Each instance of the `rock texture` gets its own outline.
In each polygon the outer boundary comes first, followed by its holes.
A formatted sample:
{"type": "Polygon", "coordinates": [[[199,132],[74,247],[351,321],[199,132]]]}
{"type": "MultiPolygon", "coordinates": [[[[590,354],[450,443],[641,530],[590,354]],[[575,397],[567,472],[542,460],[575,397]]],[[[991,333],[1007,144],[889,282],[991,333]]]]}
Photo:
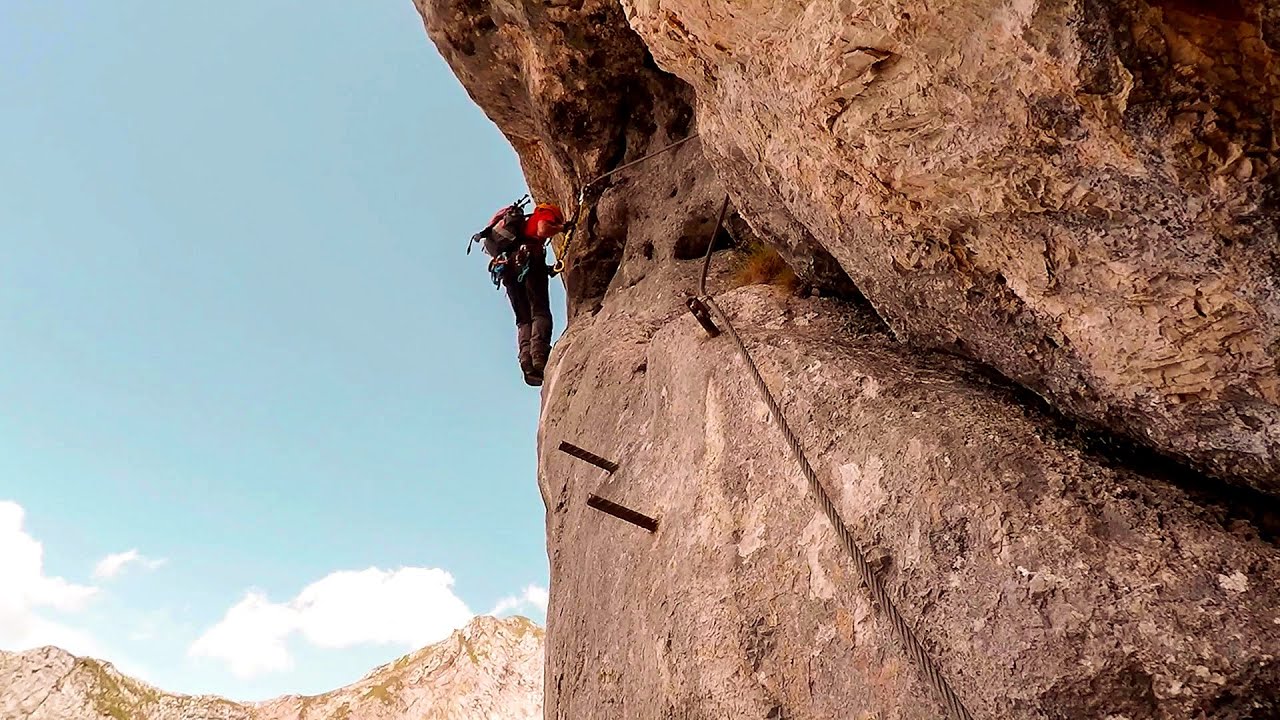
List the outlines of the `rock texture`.
{"type": "Polygon", "coordinates": [[[917,0],[747,0],[727,4],[678,0],[624,0],[630,20],[661,64],[694,86],[704,146],[722,176],[747,179],[728,186],[742,208],[766,199],[796,220],[834,256],[899,337],[912,345],[953,350],[983,362],[1044,396],[1064,411],[1128,434],[1222,477],[1280,493],[1280,241],[1277,236],[1280,171],[1275,125],[1280,118],[1280,29],[1274,4],[1260,0],[962,0],[940,3],[917,0]]]}
{"type": "MultiPolygon", "coordinates": [[[[693,93],[683,81],[658,69],[642,41],[630,30],[617,0],[584,0],[572,2],[489,2],[482,0],[414,0],[425,21],[427,32],[469,92],[511,142],[521,160],[533,194],[540,199],[556,199],[569,209],[585,185],[601,174],[688,136],[693,128],[693,93]]],[[[595,187],[591,199],[608,198],[588,205],[568,272],[564,276],[571,316],[597,307],[626,253],[643,249],[644,242],[628,243],[628,225],[640,212],[663,213],[680,211],[678,197],[691,189],[668,175],[650,173],[675,202],[664,206],[643,202],[633,213],[626,196],[637,189],[625,175],[595,187]]],[[[789,235],[789,257],[802,273],[834,287],[847,281],[833,258],[806,235],[789,235]]],[[[715,210],[715,199],[690,216],[695,222],[682,231],[689,240],[699,239],[715,210]]],[[[709,169],[701,174],[717,183],[709,169]]],[[[654,188],[640,188],[648,197],[654,188]]]]}
{"type": "MultiPolygon", "coordinates": [[[[914,357],[879,331],[873,320],[827,301],[797,302],[760,287],[723,296],[789,416],[802,433],[845,519],[876,560],[901,610],[916,625],[976,718],[1268,718],[1280,713],[1280,614],[1277,610],[1280,553],[1244,519],[1198,506],[1177,488],[1092,457],[1062,439],[1048,420],[1020,411],[1007,391],[989,386],[958,361],[914,357]]],[[[553,586],[546,717],[937,718],[941,712],[867,597],[810,498],[739,361],[725,338],[710,340],[676,304],[665,315],[637,313],[620,296],[592,319],[578,321],[562,344],[548,387],[540,481],[547,500],[553,586]],[[654,537],[584,506],[591,491],[661,518],[654,537]],[[610,478],[552,450],[564,438],[621,461],[624,469],[610,478]]]]}
{"type": "Polygon", "coordinates": [[[256,704],[237,703],[218,697],[169,694],[120,674],[110,664],[88,658],[78,658],[50,646],[18,654],[0,652],[0,720],[264,720],[531,720],[542,717],[543,631],[525,618],[502,620],[482,616],[440,643],[423,649],[377,669],[355,684],[320,696],[291,696],[256,704]]]}
{"type": "Polygon", "coordinates": [[[708,339],[686,310],[720,197],[733,198],[728,245],[763,239],[824,297],[796,297],[769,287],[735,288],[735,250],[713,256],[711,287],[744,335],[846,522],[873,559],[896,602],[976,718],[1280,718],[1280,562],[1275,519],[1280,482],[1280,346],[1276,215],[1277,13],[1256,1],[956,0],[952,2],[605,0],[417,0],[431,37],[478,103],[512,139],[536,196],[567,203],[597,174],[665,145],[687,121],[701,140],[616,175],[600,195],[567,285],[572,321],[555,349],[543,390],[538,481],[544,498],[552,576],[546,680],[546,718],[940,718],[941,710],[855,577],[726,336],[708,339]],[[585,506],[593,492],[660,519],[652,535],[585,506]],[[621,462],[612,477],[555,450],[564,439],[621,462]],[[600,152],[606,137],[628,137],[622,152],[600,152]]]}
{"type": "MultiPolygon", "coordinates": [[[[1065,412],[1123,433],[1226,479],[1280,492],[1280,309],[1276,122],[1280,92],[1276,12],[1259,0],[1121,0],[967,0],[950,3],[751,0],[724,5],[675,0],[626,0],[627,17],[662,65],[693,86],[704,146],[747,221],[780,245],[805,249],[788,258],[831,279],[846,271],[902,341],[966,354],[1043,395],[1065,412]]],[[[650,135],[683,135],[694,93],[653,66],[614,0],[542,3],[417,0],[433,38],[475,98],[513,141],[536,193],[569,202],[590,176],[643,148],[650,135]]],[[[570,276],[570,298],[599,297],[622,242],[612,235],[583,256],[596,266],[591,282],[570,276]]]]}

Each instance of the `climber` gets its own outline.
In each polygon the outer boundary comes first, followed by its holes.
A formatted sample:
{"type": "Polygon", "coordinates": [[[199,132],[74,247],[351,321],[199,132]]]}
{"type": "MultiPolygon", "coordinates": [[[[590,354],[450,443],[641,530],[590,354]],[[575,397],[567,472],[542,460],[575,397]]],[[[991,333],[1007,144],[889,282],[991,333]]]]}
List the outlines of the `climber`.
{"type": "Polygon", "coordinates": [[[564,216],[557,204],[539,203],[529,215],[524,215],[523,199],[498,212],[483,231],[473,236],[472,240],[483,242],[484,251],[491,256],[490,271],[494,284],[505,287],[516,320],[519,363],[527,385],[538,386],[542,384],[545,365],[549,354],[552,324],[549,294],[549,268],[546,262],[545,244],[552,237],[565,230],[564,216]]]}

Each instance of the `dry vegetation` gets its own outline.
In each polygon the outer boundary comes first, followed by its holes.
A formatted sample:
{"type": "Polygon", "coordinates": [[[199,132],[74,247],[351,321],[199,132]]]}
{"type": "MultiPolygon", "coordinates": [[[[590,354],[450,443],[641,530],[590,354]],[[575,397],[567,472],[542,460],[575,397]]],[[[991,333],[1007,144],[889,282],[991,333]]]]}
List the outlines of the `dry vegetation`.
{"type": "Polygon", "coordinates": [[[740,287],[748,285],[765,284],[779,286],[790,292],[795,292],[799,286],[799,279],[778,252],[771,246],[759,241],[753,241],[735,251],[729,283],[731,287],[740,287]]]}

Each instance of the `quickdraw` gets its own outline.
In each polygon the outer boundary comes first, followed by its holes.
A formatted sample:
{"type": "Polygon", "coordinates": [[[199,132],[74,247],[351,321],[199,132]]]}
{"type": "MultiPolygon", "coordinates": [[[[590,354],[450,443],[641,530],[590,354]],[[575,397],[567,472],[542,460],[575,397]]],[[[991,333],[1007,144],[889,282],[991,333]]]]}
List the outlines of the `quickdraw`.
{"type": "Polygon", "coordinates": [[[502,278],[505,272],[508,260],[507,254],[503,253],[498,256],[491,259],[488,268],[494,288],[500,288],[502,283],[502,278]]]}
{"type": "Polygon", "coordinates": [[[526,247],[518,249],[513,258],[510,253],[504,252],[491,259],[489,266],[489,271],[494,288],[501,288],[503,279],[508,267],[513,266],[520,267],[514,281],[518,283],[523,282],[531,267],[530,256],[526,247]]]}

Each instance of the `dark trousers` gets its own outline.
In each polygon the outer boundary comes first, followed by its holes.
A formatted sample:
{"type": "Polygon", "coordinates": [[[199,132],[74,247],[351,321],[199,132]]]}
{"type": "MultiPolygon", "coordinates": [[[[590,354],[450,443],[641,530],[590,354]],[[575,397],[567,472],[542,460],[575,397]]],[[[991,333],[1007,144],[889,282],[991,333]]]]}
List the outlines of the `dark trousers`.
{"type": "Polygon", "coordinates": [[[552,330],[552,318],[549,296],[549,277],[543,254],[534,253],[529,260],[529,269],[522,282],[515,279],[516,272],[511,272],[503,281],[515,315],[520,366],[523,370],[541,373],[549,355],[552,330]]]}

